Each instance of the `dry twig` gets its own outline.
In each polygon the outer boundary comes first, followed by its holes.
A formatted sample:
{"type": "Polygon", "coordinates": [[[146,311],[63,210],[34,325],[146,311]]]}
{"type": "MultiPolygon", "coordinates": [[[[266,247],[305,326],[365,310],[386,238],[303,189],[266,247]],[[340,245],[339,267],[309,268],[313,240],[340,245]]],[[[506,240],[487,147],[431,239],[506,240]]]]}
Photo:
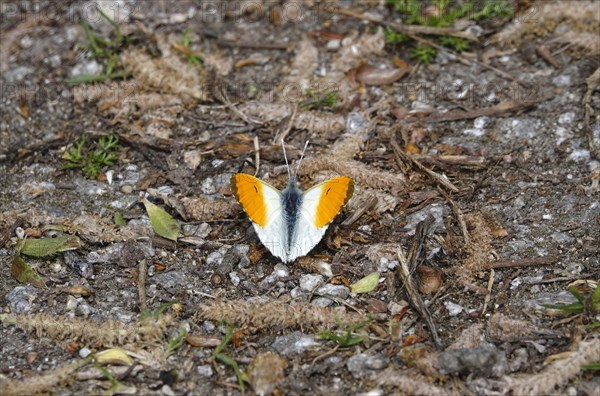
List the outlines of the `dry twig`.
{"type": "Polygon", "coordinates": [[[429,169],[423,165],[409,154],[402,151],[402,150],[396,141],[393,138],[390,142],[394,152],[396,156],[396,160],[398,165],[401,169],[405,167],[404,164],[407,163],[412,165],[420,171],[424,173],[431,178],[436,182],[442,185],[450,190],[454,192],[458,192],[460,190],[450,182],[446,177],[435,172],[429,169]]]}
{"type": "Polygon", "coordinates": [[[427,117],[425,121],[428,122],[438,122],[471,119],[483,116],[496,116],[523,110],[538,103],[542,102],[548,99],[547,97],[538,99],[520,102],[510,101],[505,101],[493,106],[469,111],[455,110],[449,111],[445,113],[439,114],[434,113],[427,117]]]}
{"type": "Polygon", "coordinates": [[[422,222],[418,224],[415,233],[408,257],[406,255],[402,247],[398,246],[396,253],[400,264],[398,271],[399,275],[403,282],[406,293],[409,301],[425,322],[429,329],[436,347],[441,348],[442,344],[441,340],[438,334],[436,326],[432,316],[420,295],[418,291],[418,286],[413,274],[417,266],[420,259],[424,242],[430,228],[434,220],[432,216],[430,216],[422,222]]]}
{"type": "Polygon", "coordinates": [[[139,261],[138,282],[138,298],[140,308],[140,312],[144,312],[146,309],[146,286],[147,264],[147,260],[144,258],[139,261]]]}
{"type": "Polygon", "coordinates": [[[490,263],[490,267],[494,269],[506,268],[515,267],[523,267],[543,265],[548,265],[552,264],[557,261],[557,257],[553,255],[548,255],[544,256],[538,257],[514,260],[502,261],[490,263]]]}

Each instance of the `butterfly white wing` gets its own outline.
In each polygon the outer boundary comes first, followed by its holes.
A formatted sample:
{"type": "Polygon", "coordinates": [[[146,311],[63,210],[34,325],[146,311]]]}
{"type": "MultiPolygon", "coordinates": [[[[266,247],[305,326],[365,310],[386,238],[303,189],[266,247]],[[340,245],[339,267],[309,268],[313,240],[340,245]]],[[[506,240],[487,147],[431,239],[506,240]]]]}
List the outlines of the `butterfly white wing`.
{"type": "Polygon", "coordinates": [[[254,229],[264,246],[275,256],[286,262],[288,261],[286,248],[287,244],[287,230],[282,211],[281,196],[281,192],[269,184],[255,177],[245,174],[237,174],[231,177],[231,183],[232,189],[236,198],[246,213],[252,221],[254,229]]]}
{"type": "Polygon", "coordinates": [[[353,180],[344,176],[331,179],[312,187],[303,194],[300,212],[297,220],[296,229],[288,256],[289,261],[307,254],[319,243],[326,231],[329,225],[351,197],[354,189],[354,185],[353,180]]]}

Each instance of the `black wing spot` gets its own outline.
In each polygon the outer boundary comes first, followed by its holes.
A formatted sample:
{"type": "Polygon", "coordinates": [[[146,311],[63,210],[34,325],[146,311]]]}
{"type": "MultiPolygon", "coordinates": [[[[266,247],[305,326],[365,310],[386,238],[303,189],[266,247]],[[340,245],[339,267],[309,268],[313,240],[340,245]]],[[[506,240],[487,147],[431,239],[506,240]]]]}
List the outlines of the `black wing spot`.
{"type": "Polygon", "coordinates": [[[254,187],[256,193],[258,193],[258,190],[256,186],[254,184],[253,188],[254,187]]]}
{"type": "Polygon", "coordinates": [[[329,191],[330,193],[331,188],[328,188],[326,191],[326,195],[328,195],[329,191]]]}

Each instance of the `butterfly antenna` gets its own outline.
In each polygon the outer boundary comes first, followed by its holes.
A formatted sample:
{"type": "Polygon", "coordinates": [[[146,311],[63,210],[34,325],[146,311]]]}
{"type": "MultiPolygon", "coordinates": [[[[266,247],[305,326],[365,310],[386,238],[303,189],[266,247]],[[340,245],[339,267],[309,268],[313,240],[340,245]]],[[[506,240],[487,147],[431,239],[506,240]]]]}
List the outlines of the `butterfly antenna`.
{"type": "Polygon", "coordinates": [[[296,169],[294,177],[295,178],[297,177],[300,167],[301,163],[308,145],[309,143],[308,139],[305,143],[305,145],[301,154],[301,156],[296,169]]]}
{"type": "Polygon", "coordinates": [[[291,183],[292,178],[288,161],[286,153],[285,146],[283,139],[281,141],[284,157],[288,173],[288,176],[291,183]]]}

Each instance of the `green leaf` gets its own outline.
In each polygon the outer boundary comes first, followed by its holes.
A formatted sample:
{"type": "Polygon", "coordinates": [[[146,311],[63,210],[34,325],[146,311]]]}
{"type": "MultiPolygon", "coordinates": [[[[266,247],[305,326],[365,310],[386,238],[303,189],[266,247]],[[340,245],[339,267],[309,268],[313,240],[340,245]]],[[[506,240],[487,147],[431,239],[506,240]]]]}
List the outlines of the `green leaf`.
{"type": "Polygon", "coordinates": [[[122,212],[120,211],[116,211],[114,214],[114,223],[119,226],[124,226],[126,225],[126,221],[122,212]]]}
{"type": "Polygon", "coordinates": [[[584,309],[584,304],[579,302],[578,302],[566,305],[552,304],[542,304],[544,307],[563,311],[565,313],[582,313],[584,309]]]}
{"type": "Polygon", "coordinates": [[[377,285],[380,277],[378,272],[373,272],[355,283],[351,285],[351,293],[367,293],[373,291],[377,285]]]}
{"type": "Polygon", "coordinates": [[[77,249],[82,246],[81,240],[75,236],[63,236],[65,237],[34,239],[26,239],[19,247],[19,252],[25,255],[37,257],[43,257],[52,255],[60,252],[77,249]]]}
{"type": "Polygon", "coordinates": [[[581,367],[584,369],[598,371],[600,371],[600,363],[596,363],[594,364],[582,365],[581,367]]]}
{"type": "Polygon", "coordinates": [[[140,320],[144,320],[150,318],[154,319],[155,320],[174,304],[176,303],[176,301],[172,301],[170,302],[166,302],[162,304],[156,309],[152,311],[145,309],[142,313],[140,320]]]}
{"type": "Polygon", "coordinates": [[[578,288],[573,287],[569,288],[569,291],[579,302],[583,304],[585,301],[585,295],[578,291],[577,289],[578,288]]]}
{"type": "Polygon", "coordinates": [[[600,328],[600,321],[596,322],[594,322],[590,324],[583,326],[586,329],[591,329],[600,328]]]}
{"type": "Polygon", "coordinates": [[[143,202],[151,222],[152,227],[156,234],[164,238],[176,241],[180,230],[179,224],[177,222],[172,216],[163,209],[144,198],[143,202]]]}
{"type": "Polygon", "coordinates": [[[42,288],[46,287],[45,283],[38,273],[33,269],[17,254],[14,257],[12,261],[11,271],[11,275],[18,281],[25,284],[30,284],[38,288],[42,288]]]}
{"type": "Polygon", "coordinates": [[[600,285],[597,285],[594,291],[591,296],[591,301],[592,309],[596,312],[600,312],[600,285]]]}

